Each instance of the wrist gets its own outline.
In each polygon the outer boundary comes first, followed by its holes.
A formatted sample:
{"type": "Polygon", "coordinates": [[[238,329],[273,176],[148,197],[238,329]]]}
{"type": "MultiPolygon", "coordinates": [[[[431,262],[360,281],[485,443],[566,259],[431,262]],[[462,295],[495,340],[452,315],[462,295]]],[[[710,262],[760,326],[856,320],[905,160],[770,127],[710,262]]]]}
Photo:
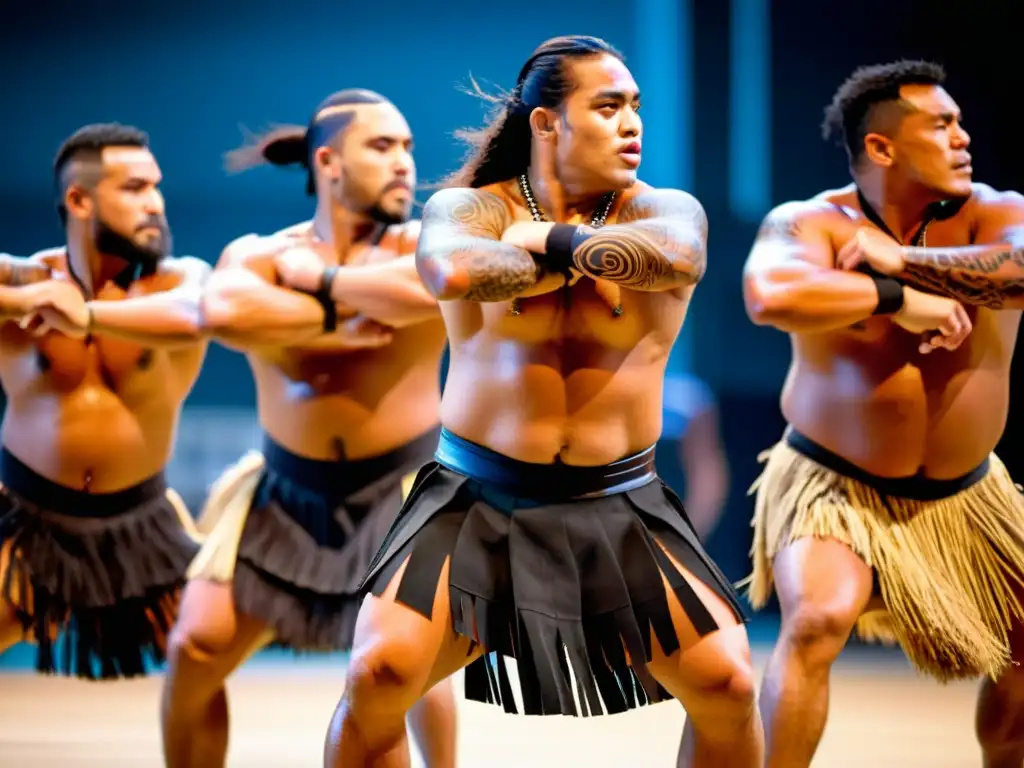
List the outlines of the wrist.
{"type": "Polygon", "coordinates": [[[896,314],[903,308],[905,300],[905,287],[897,280],[891,277],[881,277],[871,276],[878,295],[878,301],[872,315],[891,315],[896,314]]]}
{"type": "Polygon", "coordinates": [[[560,223],[552,226],[545,240],[545,265],[549,270],[563,273],[568,276],[571,269],[575,267],[574,253],[578,246],[592,235],[584,226],[560,223]]]}

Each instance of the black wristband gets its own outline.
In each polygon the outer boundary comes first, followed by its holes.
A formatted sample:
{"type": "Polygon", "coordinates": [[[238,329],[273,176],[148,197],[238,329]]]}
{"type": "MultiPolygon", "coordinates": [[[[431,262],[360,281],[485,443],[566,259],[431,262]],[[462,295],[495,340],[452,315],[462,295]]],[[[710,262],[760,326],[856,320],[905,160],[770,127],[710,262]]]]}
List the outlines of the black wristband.
{"type": "Polygon", "coordinates": [[[335,265],[325,268],[321,276],[319,288],[313,295],[324,309],[323,333],[331,333],[336,330],[338,317],[337,307],[332,295],[332,290],[334,279],[340,267],[335,265]]]}
{"type": "Polygon", "coordinates": [[[883,315],[894,314],[902,308],[904,301],[904,286],[897,280],[890,277],[883,277],[871,276],[878,294],[878,303],[872,314],[877,315],[883,315]]]}
{"type": "Polygon", "coordinates": [[[573,264],[573,240],[578,227],[570,224],[558,223],[551,228],[545,242],[545,259],[547,267],[553,271],[568,274],[570,268],[573,264]]]}

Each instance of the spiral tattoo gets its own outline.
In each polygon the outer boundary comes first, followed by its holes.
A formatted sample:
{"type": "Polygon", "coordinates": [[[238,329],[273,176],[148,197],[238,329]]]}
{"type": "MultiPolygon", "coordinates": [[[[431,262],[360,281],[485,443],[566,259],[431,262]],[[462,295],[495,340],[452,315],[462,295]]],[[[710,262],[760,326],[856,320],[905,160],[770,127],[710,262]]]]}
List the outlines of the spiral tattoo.
{"type": "Polygon", "coordinates": [[[659,290],[694,284],[704,275],[706,257],[707,220],[702,207],[692,196],[672,190],[653,190],[637,196],[627,203],[619,213],[616,224],[602,228],[579,245],[574,252],[574,261],[579,269],[590,276],[639,290],[659,290]]]}
{"type": "Polygon", "coordinates": [[[500,241],[501,235],[512,222],[511,214],[503,201],[495,195],[474,188],[445,189],[433,195],[424,208],[421,231],[417,251],[417,262],[428,286],[434,295],[443,298],[446,293],[454,298],[486,302],[493,302],[511,299],[536,283],[542,272],[536,261],[527,251],[500,241]]]}

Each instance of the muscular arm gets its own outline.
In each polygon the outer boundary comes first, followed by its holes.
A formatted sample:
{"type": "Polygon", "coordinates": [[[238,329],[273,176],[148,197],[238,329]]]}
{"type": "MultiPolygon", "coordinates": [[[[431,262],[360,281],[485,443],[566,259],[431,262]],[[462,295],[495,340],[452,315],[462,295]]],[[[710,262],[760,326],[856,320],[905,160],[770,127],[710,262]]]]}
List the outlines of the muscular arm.
{"type": "Polygon", "coordinates": [[[534,289],[544,276],[543,271],[529,252],[512,244],[501,242],[502,233],[512,222],[509,211],[501,199],[490,193],[475,189],[460,188],[440,190],[430,197],[423,211],[422,228],[416,254],[416,266],[420,276],[432,295],[442,301],[461,300],[496,302],[511,299],[534,289]]]}
{"type": "Polygon", "coordinates": [[[902,275],[909,283],[926,291],[947,296],[963,303],[998,309],[1024,309],[1024,197],[1017,193],[1002,193],[996,203],[983,205],[980,222],[975,237],[976,241],[984,244],[955,248],[930,248],[908,247],[903,249],[905,265],[902,275]]]}
{"type": "Polygon", "coordinates": [[[227,346],[243,351],[264,347],[314,346],[319,349],[365,349],[369,345],[363,334],[349,332],[352,325],[342,324],[334,334],[324,334],[324,310],[318,301],[308,294],[276,285],[277,277],[273,264],[274,247],[262,238],[247,236],[237,240],[227,246],[207,284],[203,299],[203,316],[206,330],[227,346]]]}
{"type": "Polygon", "coordinates": [[[871,316],[878,305],[878,291],[872,279],[866,275],[834,269],[835,254],[831,241],[820,220],[823,213],[811,203],[786,203],[772,210],[764,219],[744,269],[744,299],[748,315],[756,325],[770,325],[788,333],[824,332],[846,328],[871,316]]]}
{"type": "Polygon", "coordinates": [[[141,344],[159,347],[190,346],[204,342],[204,332],[201,316],[201,296],[204,285],[210,273],[210,267],[200,259],[185,256],[161,264],[161,270],[151,279],[166,285],[166,289],[115,301],[95,300],[87,302],[91,312],[91,333],[117,337],[141,344]]]}
{"type": "Polygon", "coordinates": [[[340,304],[370,319],[392,327],[403,327],[439,317],[437,301],[426,288],[418,275],[415,256],[410,253],[387,261],[363,265],[347,266],[338,269],[331,285],[331,296],[340,304]]]}
{"type": "Polygon", "coordinates": [[[705,273],[708,224],[703,207],[692,195],[676,190],[650,190],[639,194],[624,205],[617,218],[616,224],[597,229],[587,229],[588,237],[573,250],[573,261],[579,271],[596,279],[603,279],[634,290],[659,291],[695,285],[705,273]]]}
{"type": "Polygon", "coordinates": [[[22,289],[26,286],[49,279],[51,275],[51,268],[43,261],[36,257],[18,257],[7,254],[0,254],[0,322],[20,317],[30,308],[26,304],[27,293],[22,289]]]}

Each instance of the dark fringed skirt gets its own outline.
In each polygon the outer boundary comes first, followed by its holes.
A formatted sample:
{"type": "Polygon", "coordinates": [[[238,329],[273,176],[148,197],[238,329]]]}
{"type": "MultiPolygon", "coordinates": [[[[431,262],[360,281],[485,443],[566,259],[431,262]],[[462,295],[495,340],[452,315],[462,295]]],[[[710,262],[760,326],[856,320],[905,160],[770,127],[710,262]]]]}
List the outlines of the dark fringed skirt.
{"type": "Polygon", "coordinates": [[[679,649],[662,578],[663,573],[698,633],[703,636],[718,629],[717,623],[665,553],[664,549],[727,603],[741,621],[744,615],[734,588],[702,549],[678,498],[653,472],[654,448],[603,467],[537,465],[513,460],[443,431],[436,459],[421,470],[398,518],[368,573],[364,586],[378,596],[383,593],[403,562],[409,559],[395,599],[429,619],[443,562],[450,556],[449,589],[454,631],[479,642],[488,653],[466,668],[466,695],[469,699],[503,706],[508,713],[518,711],[503,657],[516,658],[524,712],[529,715],[608,715],[670,698],[639,660],[651,661],[651,631],[667,654],[679,649]]]}
{"type": "Polygon", "coordinates": [[[199,524],[202,529],[208,516],[223,518],[213,523],[201,562],[190,571],[190,577],[232,581],[236,609],[265,622],[274,634],[273,646],[299,651],[329,651],[350,649],[359,608],[359,587],[369,563],[401,508],[404,487],[410,487],[413,473],[429,457],[437,443],[436,430],[383,455],[354,461],[324,461],[297,456],[266,437],[260,462],[249,462],[244,472],[254,474],[249,497],[233,500],[230,493],[208,505],[199,524]],[[222,516],[226,505],[245,503],[243,519],[222,516]]]}
{"type": "Polygon", "coordinates": [[[56,673],[88,679],[107,679],[145,675],[147,660],[160,664],[165,658],[167,633],[174,619],[188,564],[198,549],[191,519],[179,498],[167,487],[162,473],[122,492],[91,494],[62,486],[40,476],[4,449],[0,453],[0,550],[9,548],[9,561],[0,586],[0,593],[13,608],[27,635],[37,643],[37,670],[46,673],[56,673]],[[59,634],[65,635],[62,653],[56,658],[55,647],[59,634]]]}

